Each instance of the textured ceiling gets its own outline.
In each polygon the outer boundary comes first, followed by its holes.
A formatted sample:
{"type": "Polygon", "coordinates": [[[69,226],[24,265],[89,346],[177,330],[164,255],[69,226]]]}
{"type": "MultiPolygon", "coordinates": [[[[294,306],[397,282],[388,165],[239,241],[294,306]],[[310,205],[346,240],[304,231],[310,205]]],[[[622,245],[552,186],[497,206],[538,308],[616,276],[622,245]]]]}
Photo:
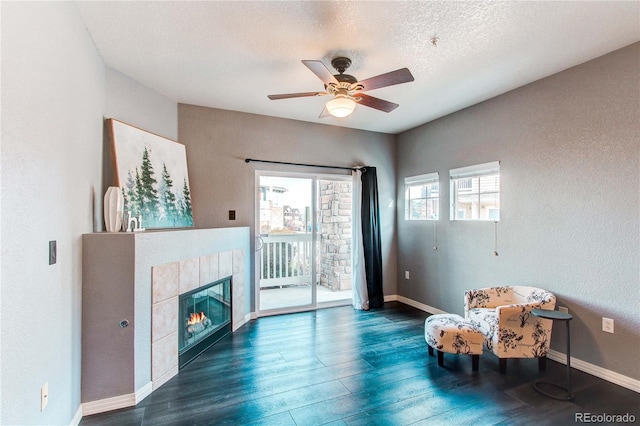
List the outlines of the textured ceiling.
{"type": "Polygon", "coordinates": [[[572,2],[450,1],[434,2],[286,1],[114,2],[77,1],[78,9],[98,49],[106,64],[177,102],[395,134],[597,57],[640,40],[640,2],[572,2]],[[415,78],[414,82],[375,90],[367,93],[401,105],[394,112],[386,113],[359,105],[348,118],[317,118],[329,97],[311,97],[271,101],[266,95],[324,90],[322,83],[300,60],[322,60],[330,69],[330,60],[337,56],[349,56],[353,63],[347,72],[360,80],[407,66],[415,78]],[[430,44],[432,36],[440,38],[437,48],[430,44]]]}

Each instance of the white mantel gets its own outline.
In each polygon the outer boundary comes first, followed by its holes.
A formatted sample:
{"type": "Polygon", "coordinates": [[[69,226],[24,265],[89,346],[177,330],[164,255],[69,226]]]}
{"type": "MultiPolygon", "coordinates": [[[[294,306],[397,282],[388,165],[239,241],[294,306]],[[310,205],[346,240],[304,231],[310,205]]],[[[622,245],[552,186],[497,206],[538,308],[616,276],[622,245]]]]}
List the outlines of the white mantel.
{"type": "Polygon", "coordinates": [[[166,230],[135,233],[96,233],[83,235],[83,309],[82,332],[82,398],[84,415],[116,409],[134,405],[178,371],[164,375],[162,382],[152,382],[152,305],[153,301],[152,268],[175,263],[192,264],[200,260],[203,276],[210,271],[209,263],[213,258],[222,262],[222,267],[232,271],[233,285],[232,330],[236,329],[246,322],[250,311],[249,289],[250,283],[250,247],[248,227],[227,228],[166,230]],[[123,329],[120,325],[124,319],[130,324],[123,329]]]}

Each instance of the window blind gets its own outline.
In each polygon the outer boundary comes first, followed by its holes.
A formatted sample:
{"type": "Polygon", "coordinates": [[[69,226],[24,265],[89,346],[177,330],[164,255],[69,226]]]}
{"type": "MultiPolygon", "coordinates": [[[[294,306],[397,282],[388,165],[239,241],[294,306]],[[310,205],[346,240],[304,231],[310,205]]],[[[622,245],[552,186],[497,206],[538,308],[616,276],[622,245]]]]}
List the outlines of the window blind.
{"type": "Polygon", "coordinates": [[[453,169],[449,170],[450,179],[457,179],[478,176],[484,175],[495,174],[500,172],[500,163],[501,162],[497,161],[453,169]]]}
{"type": "Polygon", "coordinates": [[[404,181],[405,185],[413,185],[426,184],[436,182],[438,182],[439,178],[439,174],[437,171],[432,173],[418,175],[409,177],[405,177],[404,181]]]}

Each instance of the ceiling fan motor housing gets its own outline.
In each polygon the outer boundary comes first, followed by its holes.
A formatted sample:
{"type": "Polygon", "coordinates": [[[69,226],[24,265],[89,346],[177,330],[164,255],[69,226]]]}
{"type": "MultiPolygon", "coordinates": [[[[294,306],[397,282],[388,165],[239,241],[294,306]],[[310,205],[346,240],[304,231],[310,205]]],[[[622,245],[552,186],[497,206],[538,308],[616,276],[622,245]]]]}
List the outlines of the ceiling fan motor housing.
{"type": "Polygon", "coordinates": [[[354,76],[346,74],[337,74],[333,76],[340,82],[343,83],[356,84],[357,80],[354,76]]]}
{"type": "Polygon", "coordinates": [[[332,59],[331,63],[334,68],[341,74],[348,68],[349,68],[351,64],[351,60],[349,58],[343,57],[337,57],[333,59],[332,59]]]}
{"type": "Polygon", "coordinates": [[[344,73],[346,69],[350,67],[351,63],[351,59],[344,57],[337,57],[331,60],[331,65],[340,73],[333,76],[340,82],[345,82],[351,84],[358,82],[356,78],[350,75],[344,73]]]}

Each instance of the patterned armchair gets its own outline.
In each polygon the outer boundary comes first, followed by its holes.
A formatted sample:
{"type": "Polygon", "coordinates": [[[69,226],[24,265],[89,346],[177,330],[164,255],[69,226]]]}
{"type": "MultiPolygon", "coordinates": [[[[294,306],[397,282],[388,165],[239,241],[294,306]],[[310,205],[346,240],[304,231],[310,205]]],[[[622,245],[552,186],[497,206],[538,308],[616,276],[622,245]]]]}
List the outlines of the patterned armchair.
{"type": "Polygon", "coordinates": [[[506,373],[506,359],[511,358],[539,358],[539,370],[544,370],[546,365],[546,356],[549,350],[552,328],[552,320],[539,318],[531,314],[531,309],[555,309],[556,299],[554,294],[545,290],[533,287],[519,286],[507,286],[476,289],[465,291],[465,319],[469,321],[483,333],[486,345],[499,359],[501,375],[506,373]]]}

